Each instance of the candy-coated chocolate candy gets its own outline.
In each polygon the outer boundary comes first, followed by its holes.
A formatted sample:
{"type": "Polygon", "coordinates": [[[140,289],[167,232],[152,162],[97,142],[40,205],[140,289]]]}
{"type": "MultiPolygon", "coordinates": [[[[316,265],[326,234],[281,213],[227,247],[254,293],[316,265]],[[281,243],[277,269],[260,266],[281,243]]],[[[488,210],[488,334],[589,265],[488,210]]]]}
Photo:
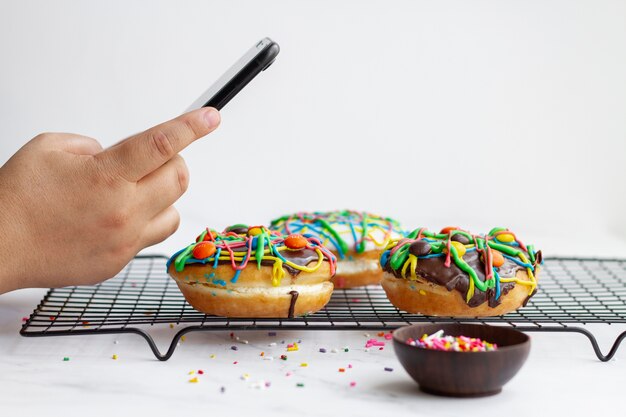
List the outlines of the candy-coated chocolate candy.
{"type": "Polygon", "coordinates": [[[255,236],[259,235],[263,233],[263,228],[261,227],[252,227],[247,232],[249,236],[255,236]]]}
{"type": "MultiPolygon", "coordinates": [[[[499,267],[503,265],[504,263],[504,258],[501,252],[497,251],[498,250],[491,249],[492,263],[493,267],[499,267]]],[[[483,263],[485,263],[485,260],[483,255],[482,254],[480,258],[483,263]]]]}
{"type": "Polygon", "coordinates": [[[461,233],[455,233],[451,238],[452,241],[455,241],[465,245],[470,243],[470,239],[468,237],[461,233]]]}
{"type": "MultiPolygon", "coordinates": [[[[466,249],[464,245],[459,242],[453,241],[452,240],[451,244],[456,250],[457,253],[459,257],[463,257],[466,252],[466,249]]],[[[447,251],[447,247],[443,250],[447,251]]]]}
{"type": "Polygon", "coordinates": [[[457,230],[460,228],[452,226],[447,226],[449,227],[443,227],[445,228],[441,229],[440,234],[448,234],[448,233],[453,230],[457,230]]]}
{"type": "Polygon", "coordinates": [[[509,233],[501,233],[496,236],[496,237],[499,241],[507,243],[511,243],[515,241],[515,238],[513,234],[509,233]]]}
{"type": "Polygon", "coordinates": [[[193,257],[197,259],[205,259],[213,255],[216,251],[216,247],[214,243],[210,241],[204,241],[195,245],[195,246],[192,252],[193,257]]]}
{"type": "Polygon", "coordinates": [[[424,256],[430,253],[431,251],[431,245],[427,242],[423,240],[418,240],[414,242],[409,246],[409,253],[410,253],[415,256],[424,256]]]}
{"type": "Polygon", "coordinates": [[[243,235],[247,234],[248,230],[248,225],[242,224],[235,224],[225,229],[225,233],[231,232],[237,234],[243,235]]]}
{"type": "MultiPolygon", "coordinates": [[[[217,236],[217,234],[214,230],[210,230],[210,231],[206,233],[203,239],[203,241],[208,241],[215,240],[217,236]]],[[[199,242],[200,240],[200,236],[202,235],[200,235],[196,238],[196,242],[199,242]]]]}
{"type": "Polygon", "coordinates": [[[297,250],[298,249],[302,249],[306,247],[308,243],[307,239],[303,236],[299,234],[292,234],[285,238],[284,242],[287,247],[291,249],[297,250]]]}
{"type": "Polygon", "coordinates": [[[494,267],[499,267],[503,265],[504,263],[504,258],[501,252],[492,249],[491,251],[492,255],[492,262],[494,267]]]}

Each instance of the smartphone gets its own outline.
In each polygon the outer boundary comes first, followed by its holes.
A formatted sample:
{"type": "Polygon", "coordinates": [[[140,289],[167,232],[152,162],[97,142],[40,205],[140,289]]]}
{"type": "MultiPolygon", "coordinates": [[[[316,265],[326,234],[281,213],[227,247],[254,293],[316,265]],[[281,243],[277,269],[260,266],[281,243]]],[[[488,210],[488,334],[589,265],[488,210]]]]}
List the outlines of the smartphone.
{"type": "Polygon", "coordinates": [[[220,110],[240,91],[255,77],[261,72],[268,68],[274,61],[280,50],[279,45],[267,37],[256,43],[203,94],[186,110],[189,111],[204,107],[213,107],[220,110]]]}

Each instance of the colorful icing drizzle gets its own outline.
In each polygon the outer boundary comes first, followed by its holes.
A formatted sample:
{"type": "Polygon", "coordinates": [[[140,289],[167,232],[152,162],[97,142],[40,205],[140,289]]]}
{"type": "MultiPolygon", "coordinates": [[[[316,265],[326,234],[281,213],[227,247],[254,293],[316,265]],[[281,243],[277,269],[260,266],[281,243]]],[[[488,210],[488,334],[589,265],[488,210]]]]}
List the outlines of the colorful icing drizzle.
{"type": "Polygon", "coordinates": [[[371,213],[348,210],[341,211],[319,212],[301,212],[277,218],[271,222],[270,229],[277,231],[282,234],[298,233],[307,236],[314,236],[320,239],[324,245],[330,248],[339,255],[339,259],[345,259],[348,252],[353,251],[359,254],[366,251],[366,245],[369,241],[376,247],[383,249],[391,239],[402,237],[406,234],[397,221],[387,217],[382,217],[371,213]],[[351,246],[348,242],[354,243],[351,246]]]}
{"type": "Polygon", "coordinates": [[[381,256],[380,263],[382,268],[400,278],[416,280],[418,276],[445,286],[450,290],[454,288],[462,291],[466,301],[470,306],[475,307],[488,299],[491,307],[498,306],[502,294],[517,284],[527,286],[529,299],[536,292],[537,284],[535,273],[538,264],[542,262],[541,252],[535,251],[532,245],[525,246],[509,229],[498,227],[491,230],[486,236],[474,235],[464,230],[451,227],[443,229],[440,233],[433,233],[423,228],[416,229],[405,238],[391,241],[381,256]],[[525,268],[529,280],[521,280],[516,277],[516,271],[525,268]],[[459,275],[446,270],[455,267],[465,276],[465,280],[459,279],[459,275]]]}
{"type": "MultiPolygon", "coordinates": [[[[298,235],[284,236],[269,230],[263,226],[250,227],[238,224],[228,228],[222,233],[217,233],[213,230],[207,229],[200,234],[195,242],[174,254],[167,262],[167,270],[173,262],[176,271],[181,272],[188,264],[208,264],[216,268],[221,264],[230,264],[234,273],[229,283],[236,283],[242,270],[246,268],[250,262],[254,263],[258,269],[267,264],[272,265],[272,285],[279,286],[286,270],[294,276],[301,272],[313,272],[319,269],[323,262],[330,262],[330,274],[334,276],[336,265],[336,257],[327,249],[323,246],[318,238],[311,236],[302,236],[298,235]],[[315,265],[307,266],[314,261],[315,265]]],[[[226,281],[217,279],[213,273],[206,275],[207,283],[211,283],[226,286],[226,281]]]]}

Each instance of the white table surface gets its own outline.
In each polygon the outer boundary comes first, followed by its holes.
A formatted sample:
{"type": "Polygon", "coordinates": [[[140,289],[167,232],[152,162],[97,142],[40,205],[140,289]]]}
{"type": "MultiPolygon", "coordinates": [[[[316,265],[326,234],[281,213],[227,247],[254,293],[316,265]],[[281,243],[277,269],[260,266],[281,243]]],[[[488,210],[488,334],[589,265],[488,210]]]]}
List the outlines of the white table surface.
{"type": "MultiPolygon", "coordinates": [[[[554,334],[532,333],[532,347],[529,359],[517,376],[497,396],[475,399],[450,399],[423,394],[400,366],[388,341],[382,351],[375,348],[365,351],[366,336],[361,332],[316,331],[279,331],[275,337],[260,331],[242,332],[235,334],[249,344],[231,340],[229,332],[189,333],[168,362],[157,361],[144,340],[136,335],[106,335],[38,338],[23,338],[18,333],[23,317],[29,315],[46,291],[32,288],[0,296],[0,415],[108,415],[114,412],[185,416],[205,412],[220,416],[229,413],[257,415],[299,415],[303,416],[372,415],[397,412],[413,415],[457,416],[464,414],[504,413],[508,416],[549,415],[611,415],[622,406],[626,373],[626,345],[608,364],[597,360],[587,339],[577,334],[554,334]],[[286,352],[286,344],[301,340],[298,352],[286,352]],[[188,374],[199,369],[204,370],[204,375],[188,374]],[[264,360],[261,351],[275,360],[264,360]],[[281,354],[289,355],[286,361],[278,359],[281,354]],[[198,384],[188,381],[195,376],[199,378],[198,384]],[[319,348],[326,348],[328,353],[320,353],[319,348]]],[[[592,328],[605,352],[624,326],[603,325],[592,328]]],[[[177,329],[163,325],[150,330],[163,352],[177,329]]]]}

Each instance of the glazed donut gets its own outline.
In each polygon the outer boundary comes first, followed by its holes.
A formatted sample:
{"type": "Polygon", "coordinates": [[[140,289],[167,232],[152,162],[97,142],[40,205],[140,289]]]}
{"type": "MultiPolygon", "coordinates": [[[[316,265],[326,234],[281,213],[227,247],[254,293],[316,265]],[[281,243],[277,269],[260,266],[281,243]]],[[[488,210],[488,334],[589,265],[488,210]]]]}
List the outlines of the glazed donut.
{"type": "Polygon", "coordinates": [[[330,280],[336,270],[336,257],[315,238],[299,235],[281,236],[262,226],[248,227],[244,225],[235,225],[220,233],[207,229],[191,244],[171,257],[167,263],[167,270],[187,300],[195,309],[204,313],[226,317],[273,318],[289,318],[308,314],[323,308],[329,300],[334,287],[330,280]]]}
{"type": "Polygon", "coordinates": [[[527,246],[517,239],[514,233],[504,228],[493,228],[487,236],[478,236],[454,227],[443,228],[439,234],[432,233],[423,228],[417,229],[405,238],[390,242],[380,259],[384,274],[382,285],[391,303],[401,310],[433,316],[476,317],[503,315],[524,306],[537,290],[537,278],[542,260],[541,251],[535,251],[532,245],[527,246]]]}
{"type": "Polygon", "coordinates": [[[326,212],[304,212],[283,216],[272,221],[269,228],[283,234],[297,233],[316,237],[338,257],[337,272],[332,281],[336,288],[350,288],[381,283],[382,273],[378,260],[390,239],[398,239],[405,235],[398,222],[392,219],[364,212],[346,210],[326,212]]]}

